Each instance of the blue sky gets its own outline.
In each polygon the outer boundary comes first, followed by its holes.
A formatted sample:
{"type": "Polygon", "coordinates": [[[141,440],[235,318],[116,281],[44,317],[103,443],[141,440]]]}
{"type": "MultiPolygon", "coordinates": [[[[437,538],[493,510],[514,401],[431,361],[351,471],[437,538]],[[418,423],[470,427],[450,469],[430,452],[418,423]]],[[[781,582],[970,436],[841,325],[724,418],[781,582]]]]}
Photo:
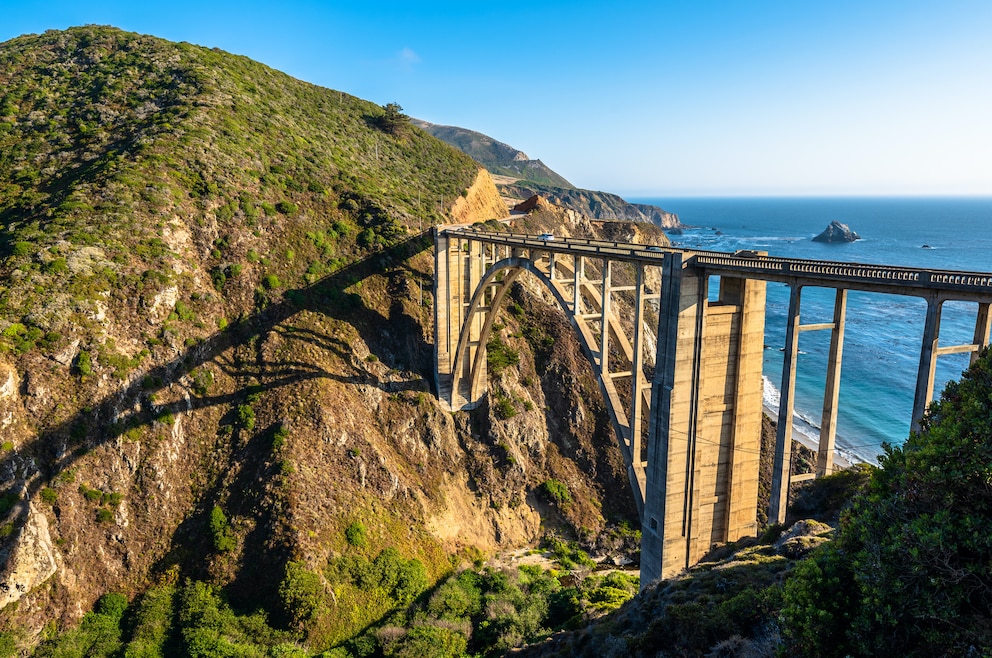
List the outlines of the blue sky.
{"type": "Polygon", "coordinates": [[[412,117],[479,130],[539,158],[576,185],[634,196],[992,194],[992,3],[987,0],[880,0],[692,2],[671,0],[592,2],[376,2],[311,0],[147,3],[140,0],[0,0],[0,42],[22,34],[94,23],[222,49],[247,56],[302,79],[381,103],[398,102],[412,117]]]}

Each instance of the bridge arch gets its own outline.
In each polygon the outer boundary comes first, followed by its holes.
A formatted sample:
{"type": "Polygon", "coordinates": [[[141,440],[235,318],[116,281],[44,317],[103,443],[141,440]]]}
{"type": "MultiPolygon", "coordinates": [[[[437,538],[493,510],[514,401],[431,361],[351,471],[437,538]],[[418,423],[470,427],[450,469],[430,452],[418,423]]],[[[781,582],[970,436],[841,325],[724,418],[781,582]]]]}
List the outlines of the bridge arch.
{"type": "MultiPolygon", "coordinates": [[[[582,307],[574,292],[569,300],[564,286],[555,280],[555,265],[550,261],[548,272],[539,263],[550,256],[545,252],[537,251],[526,256],[519,254],[500,259],[488,266],[471,291],[453,353],[450,386],[452,407],[461,399],[467,400],[464,408],[476,405],[485,395],[488,385],[486,368],[487,354],[486,349],[497,314],[513,284],[525,272],[530,273],[545,287],[568,318],[585,355],[597,376],[606,407],[624,458],[633,497],[639,513],[644,509],[644,475],[640,455],[639,441],[631,440],[631,423],[607,371],[605,378],[602,370],[609,360],[602,357],[602,332],[608,332],[626,358],[632,363],[634,347],[622,332],[618,318],[609,314],[609,304],[600,300],[599,308],[601,317],[600,344],[595,343],[595,335],[574,309],[582,307]]],[[[632,395],[645,398],[639,402],[649,403],[649,384],[640,372],[640,386],[634,385],[632,395]]],[[[608,349],[609,337],[605,344],[608,349]]]]}

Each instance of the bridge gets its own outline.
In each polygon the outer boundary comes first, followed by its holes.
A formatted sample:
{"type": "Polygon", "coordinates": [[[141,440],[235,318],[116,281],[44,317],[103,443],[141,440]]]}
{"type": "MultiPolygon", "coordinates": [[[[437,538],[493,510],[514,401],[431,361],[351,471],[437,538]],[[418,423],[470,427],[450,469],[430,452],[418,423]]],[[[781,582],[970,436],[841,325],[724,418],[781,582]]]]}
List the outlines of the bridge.
{"type": "Polygon", "coordinates": [[[762,252],[721,253],[573,238],[557,238],[457,228],[435,230],[435,358],[438,396],[450,410],[469,410],[481,403],[487,391],[486,348],[497,313],[514,281],[526,271],[544,285],[568,317],[596,374],[625,464],[642,525],[641,583],[671,576],[693,565],[715,545],[757,534],[758,461],[763,407],[762,358],[764,343],[766,282],[781,282],[790,287],[769,518],[770,522],[784,523],[790,484],[832,472],[848,290],[915,296],[927,301],[911,425],[915,431],[933,394],[935,363],[941,354],[970,353],[973,362],[991,338],[992,274],[770,257],[762,252]],[[791,475],[791,448],[799,334],[819,330],[831,332],[816,468],[811,474],[791,475]],[[978,302],[973,342],[960,345],[939,345],[942,304],[948,300],[978,302]],[[832,322],[801,324],[802,290],[808,286],[835,290],[832,322]],[[648,361],[650,341],[654,343],[654,362],[648,361]]]}

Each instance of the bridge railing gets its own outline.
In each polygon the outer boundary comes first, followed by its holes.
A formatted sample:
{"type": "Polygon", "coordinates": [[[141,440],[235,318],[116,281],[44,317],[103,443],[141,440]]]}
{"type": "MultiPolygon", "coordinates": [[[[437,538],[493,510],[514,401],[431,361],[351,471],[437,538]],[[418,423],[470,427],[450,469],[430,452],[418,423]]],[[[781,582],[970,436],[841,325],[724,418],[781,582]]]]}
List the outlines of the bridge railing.
{"type": "Polygon", "coordinates": [[[760,276],[774,273],[786,278],[816,278],[880,284],[907,285],[911,287],[986,293],[992,293],[992,273],[941,270],[845,262],[809,260],[763,256],[741,257],[728,254],[697,254],[689,260],[689,264],[708,268],[727,269],[746,274],[750,273],[760,276]]]}
{"type": "Polygon", "coordinates": [[[541,240],[529,234],[461,229],[452,233],[471,239],[479,239],[487,242],[559,252],[641,261],[660,265],[665,252],[683,253],[685,267],[696,267],[738,274],[750,274],[759,279],[823,279],[827,282],[892,286],[894,293],[899,287],[985,294],[992,294],[992,273],[943,270],[847,262],[789,258],[758,255],[751,252],[738,252],[734,253],[664,247],[581,238],[556,238],[552,240],[541,240]]]}

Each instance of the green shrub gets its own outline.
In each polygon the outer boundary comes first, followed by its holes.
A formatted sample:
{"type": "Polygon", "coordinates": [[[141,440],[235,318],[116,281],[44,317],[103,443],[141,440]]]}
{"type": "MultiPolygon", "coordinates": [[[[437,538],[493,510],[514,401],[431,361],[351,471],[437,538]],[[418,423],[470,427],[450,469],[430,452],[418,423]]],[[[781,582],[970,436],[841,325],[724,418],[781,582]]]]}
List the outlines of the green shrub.
{"type": "Polygon", "coordinates": [[[222,509],[218,506],[214,506],[211,511],[210,518],[210,527],[214,549],[218,552],[229,552],[236,548],[237,543],[227,518],[222,509]]]}
{"type": "Polygon", "coordinates": [[[55,505],[58,500],[58,494],[56,490],[50,487],[43,487],[40,492],[39,495],[42,501],[49,505],[55,505]]]}
{"type": "Polygon", "coordinates": [[[200,396],[206,395],[214,383],[214,376],[211,369],[203,367],[195,370],[191,373],[192,385],[194,392],[200,396]]]}
{"type": "Polygon", "coordinates": [[[298,210],[298,206],[294,203],[286,200],[282,200],[275,204],[275,208],[279,213],[287,215],[291,215],[295,214],[298,210]]]}
{"type": "Polygon", "coordinates": [[[278,427],[273,436],[273,441],[272,448],[274,452],[278,452],[283,446],[290,433],[289,428],[283,424],[278,427]]]}
{"type": "Polygon", "coordinates": [[[487,344],[487,363],[491,373],[494,375],[500,374],[505,368],[518,365],[520,361],[520,357],[519,352],[511,348],[507,345],[497,336],[493,336],[487,344]]]}
{"type": "Polygon", "coordinates": [[[496,394],[496,403],[494,408],[494,412],[497,418],[504,420],[514,417],[518,413],[511,399],[505,396],[496,394]]]}
{"type": "Polygon", "coordinates": [[[970,655],[976,647],[992,647],[988,592],[992,592],[992,533],[992,494],[992,350],[988,350],[955,382],[948,383],[939,401],[930,405],[918,433],[910,436],[902,447],[885,446],[879,469],[872,473],[867,492],[857,498],[842,518],[837,538],[798,567],[786,584],[783,614],[789,653],[819,656],[866,655],[970,655]]]}
{"type": "Polygon", "coordinates": [[[269,274],[264,277],[262,281],[263,287],[268,290],[278,289],[282,287],[282,283],[277,275],[273,274],[269,274]]]}
{"type": "Polygon", "coordinates": [[[357,521],[351,524],[346,528],[345,533],[346,539],[349,545],[357,547],[365,545],[367,535],[365,526],[361,522],[357,521]]]}
{"type": "Polygon", "coordinates": [[[132,606],[131,640],[125,650],[123,658],[161,658],[167,655],[166,644],[173,626],[173,611],[175,604],[175,588],[171,585],[164,585],[147,590],[132,606]]]}
{"type": "Polygon", "coordinates": [[[292,561],[287,563],[284,577],[279,586],[279,594],[285,614],[290,618],[295,625],[301,626],[315,617],[321,606],[323,599],[323,586],[319,574],[309,571],[303,562],[292,561]]]}
{"type": "Polygon", "coordinates": [[[546,496],[558,504],[562,505],[571,501],[571,496],[568,488],[566,484],[555,479],[550,479],[541,484],[541,489],[546,496]]]}
{"type": "Polygon", "coordinates": [[[187,304],[180,300],[175,303],[175,312],[179,319],[185,321],[191,321],[195,318],[195,314],[191,308],[187,304]]]}
{"type": "Polygon", "coordinates": [[[80,351],[76,360],[76,367],[77,371],[81,376],[86,377],[93,374],[92,365],[92,358],[89,352],[85,351],[80,351]]]}
{"type": "Polygon", "coordinates": [[[113,511],[105,507],[101,507],[97,512],[96,518],[98,522],[103,523],[108,523],[114,520],[114,515],[113,511]]]}
{"type": "Polygon", "coordinates": [[[568,542],[553,535],[548,535],[542,541],[542,547],[548,550],[554,560],[564,569],[572,570],[579,567],[594,568],[596,563],[583,551],[578,546],[576,542],[568,542]]]}
{"type": "Polygon", "coordinates": [[[10,491],[0,496],[0,516],[6,515],[14,505],[20,501],[20,497],[17,493],[10,491]]]}
{"type": "Polygon", "coordinates": [[[241,424],[246,430],[250,431],[255,428],[256,420],[254,409],[249,405],[240,405],[237,410],[238,418],[241,424]]]}

